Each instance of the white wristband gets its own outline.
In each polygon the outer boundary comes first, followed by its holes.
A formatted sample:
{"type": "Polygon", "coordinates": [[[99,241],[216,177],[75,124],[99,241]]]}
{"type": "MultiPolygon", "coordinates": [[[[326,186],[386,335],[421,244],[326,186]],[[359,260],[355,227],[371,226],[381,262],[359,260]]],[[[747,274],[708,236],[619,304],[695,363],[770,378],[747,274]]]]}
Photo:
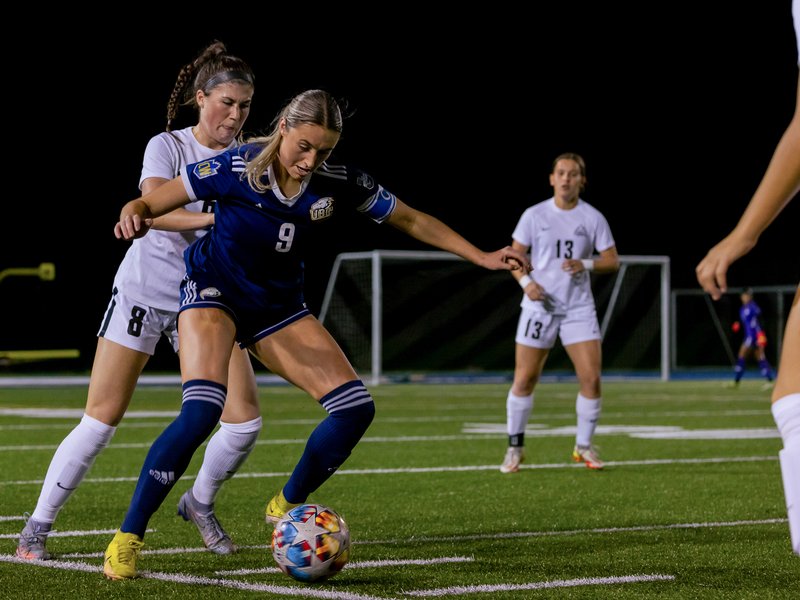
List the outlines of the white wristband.
{"type": "Polygon", "coordinates": [[[581,262],[583,266],[585,271],[590,271],[594,270],[594,261],[590,259],[582,259],[581,262]]]}
{"type": "Polygon", "coordinates": [[[518,281],[518,282],[520,286],[523,290],[526,288],[528,284],[532,283],[533,280],[530,276],[526,274],[521,277],[518,281]]]}

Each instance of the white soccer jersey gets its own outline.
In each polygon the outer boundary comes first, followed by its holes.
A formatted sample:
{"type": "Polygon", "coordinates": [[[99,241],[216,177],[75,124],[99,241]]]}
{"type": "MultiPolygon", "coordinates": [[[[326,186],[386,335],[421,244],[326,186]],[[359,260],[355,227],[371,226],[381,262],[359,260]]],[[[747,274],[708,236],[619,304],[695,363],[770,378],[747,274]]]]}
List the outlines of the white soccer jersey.
{"type": "MultiPolygon", "coordinates": [[[[145,305],[156,309],[177,311],[179,306],[179,285],[185,274],[184,250],[199,236],[204,235],[205,231],[170,232],[151,229],[146,236],[133,241],[118,269],[113,283],[119,292],[145,305]]],[[[147,178],[156,177],[170,180],[179,175],[182,167],[220,154],[224,150],[214,150],[199,143],[192,132],[192,126],[171,133],[163,132],[150,139],[145,151],[139,186],[147,178]]],[[[210,212],[211,203],[193,202],[185,206],[186,210],[210,212]]],[[[236,146],[235,141],[229,148],[236,146]]]]}
{"type": "Polygon", "coordinates": [[[513,239],[530,249],[533,270],[530,275],[544,290],[547,295],[547,301],[532,301],[524,293],[521,306],[556,314],[568,314],[577,315],[594,312],[595,307],[589,272],[585,271],[572,275],[561,269],[564,259],[590,259],[596,250],[601,252],[615,246],[608,222],[598,210],[581,199],[573,209],[565,210],[557,207],[554,197],[533,205],[524,211],[512,235],[513,239]]]}

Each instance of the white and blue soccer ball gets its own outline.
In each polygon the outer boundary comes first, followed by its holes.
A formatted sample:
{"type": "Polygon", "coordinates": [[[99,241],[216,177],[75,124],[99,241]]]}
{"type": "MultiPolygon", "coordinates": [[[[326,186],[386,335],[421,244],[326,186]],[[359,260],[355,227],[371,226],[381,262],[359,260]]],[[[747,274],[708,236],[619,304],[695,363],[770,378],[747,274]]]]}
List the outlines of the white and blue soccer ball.
{"type": "Polygon", "coordinates": [[[349,560],[350,554],[350,538],[349,527],[343,518],[331,508],[317,504],[303,504],[288,511],[276,524],[272,534],[271,548],[274,559],[282,571],[294,579],[303,582],[321,582],[335,575],[342,570],[349,560]]]}

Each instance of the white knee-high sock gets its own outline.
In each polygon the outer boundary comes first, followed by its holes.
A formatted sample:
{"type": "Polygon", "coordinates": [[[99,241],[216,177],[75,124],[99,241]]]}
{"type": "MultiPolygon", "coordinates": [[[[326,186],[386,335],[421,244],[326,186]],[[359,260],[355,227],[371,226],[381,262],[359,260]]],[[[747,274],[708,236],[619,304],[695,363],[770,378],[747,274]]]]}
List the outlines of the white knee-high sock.
{"type": "Polygon", "coordinates": [[[262,420],[260,416],[253,420],[238,424],[220,422],[220,427],[210,439],[207,445],[202,464],[192,488],[194,496],[198,503],[205,505],[212,506],[223,483],[236,473],[254,448],[262,426],[262,420]]]}
{"type": "Polygon", "coordinates": [[[592,399],[587,399],[579,393],[576,400],[577,427],[576,436],[576,445],[584,447],[590,446],[593,438],[596,427],[601,411],[602,398],[592,399]]]}
{"type": "Polygon", "coordinates": [[[510,390],[507,397],[507,432],[509,437],[524,434],[534,403],[534,395],[532,394],[525,396],[516,396],[510,390]]]}
{"type": "Polygon", "coordinates": [[[117,429],[85,414],[80,422],[60,444],[51,460],[37,504],[31,518],[37,522],[52,524],[72,493],[80,484],[99,453],[106,447],[117,429]]]}
{"type": "Polygon", "coordinates": [[[791,545],[794,552],[800,556],[800,392],[785,396],[774,403],[771,409],[779,431],[783,440],[784,447],[779,454],[790,532],[791,545]]]}

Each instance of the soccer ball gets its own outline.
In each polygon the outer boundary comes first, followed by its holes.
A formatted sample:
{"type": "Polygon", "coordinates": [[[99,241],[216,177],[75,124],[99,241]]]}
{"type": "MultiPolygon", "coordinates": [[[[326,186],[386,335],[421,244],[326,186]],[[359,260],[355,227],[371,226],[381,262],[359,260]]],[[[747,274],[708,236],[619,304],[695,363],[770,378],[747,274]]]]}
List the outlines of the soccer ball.
{"type": "Polygon", "coordinates": [[[273,557],[282,571],[294,579],[303,582],[320,582],[337,574],[348,563],[350,551],[350,540],[349,527],[342,517],[331,508],[317,504],[303,504],[290,510],[277,522],[273,531],[271,545],[273,557]]]}

